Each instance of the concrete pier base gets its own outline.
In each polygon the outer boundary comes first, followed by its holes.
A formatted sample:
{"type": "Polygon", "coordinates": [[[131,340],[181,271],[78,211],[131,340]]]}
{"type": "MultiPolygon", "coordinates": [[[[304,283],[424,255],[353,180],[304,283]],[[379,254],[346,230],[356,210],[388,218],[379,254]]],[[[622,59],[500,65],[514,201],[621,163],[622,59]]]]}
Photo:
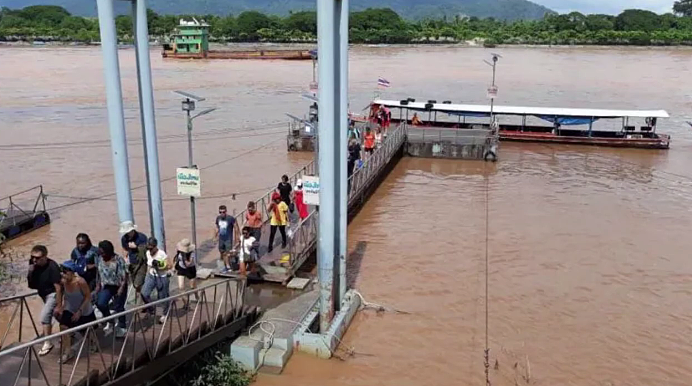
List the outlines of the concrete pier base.
{"type": "MultiPolygon", "coordinates": [[[[352,289],[346,292],[340,309],[335,315],[329,328],[326,332],[314,333],[307,329],[302,329],[302,331],[297,331],[294,337],[295,342],[294,347],[299,351],[314,355],[320,358],[328,359],[331,358],[341,341],[353,318],[359,309],[361,304],[361,299],[352,289]]],[[[317,311],[308,315],[303,325],[308,325],[316,320],[318,316],[317,311]]]]}

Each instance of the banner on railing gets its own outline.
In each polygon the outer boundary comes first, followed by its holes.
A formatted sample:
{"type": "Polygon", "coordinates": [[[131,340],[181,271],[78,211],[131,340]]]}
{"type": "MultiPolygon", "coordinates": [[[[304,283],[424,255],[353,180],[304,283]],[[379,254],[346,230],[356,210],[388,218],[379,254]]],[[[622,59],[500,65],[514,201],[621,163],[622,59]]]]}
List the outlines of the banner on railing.
{"type": "Polygon", "coordinates": [[[304,203],[311,205],[319,205],[319,192],[320,188],[319,177],[313,176],[303,176],[303,195],[304,203]]]}

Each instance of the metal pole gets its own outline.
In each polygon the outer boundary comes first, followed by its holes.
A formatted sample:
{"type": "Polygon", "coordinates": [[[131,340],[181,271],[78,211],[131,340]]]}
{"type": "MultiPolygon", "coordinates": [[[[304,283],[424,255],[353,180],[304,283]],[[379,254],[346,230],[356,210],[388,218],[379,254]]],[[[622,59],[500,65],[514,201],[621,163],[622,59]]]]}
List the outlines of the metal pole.
{"type": "Polygon", "coordinates": [[[126,136],[123,107],[117,46],[117,41],[113,5],[113,0],[97,0],[97,4],[99,23],[106,89],[106,97],[114,174],[118,212],[121,228],[129,223],[134,223],[134,219],[130,183],[126,136]]]}
{"type": "Polygon", "coordinates": [[[340,125],[337,135],[337,154],[339,158],[339,172],[336,176],[339,189],[338,203],[339,227],[336,234],[339,241],[338,286],[338,297],[335,302],[338,310],[340,309],[347,289],[346,274],[347,240],[348,197],[347,184],[347,139],[348,123],[348,68],[349,8],[349,0],[341,0],[337,5],[337,17],[339,17],[339,60],[338,64],[339,74],[339,114],[337,118],[340,125]]]}
{"type": "MultiPolygon", "coordinates": [[[[187,116],[186,120],[187,124],[188,154],[189,159],[188,166],[190,168],[194,167],[193,158],[192,136],[192,132],[193,126],[192,121],[191,114],[189,110],[187,110],[187,116]]],[[[195,246],[199,247],[197,243],[196,224],[196,210],[195,197],[190,195],[191,224],[192,238],[192,242],[195,246]]],[[[196,253],[195,255],[196,263],[198,263],[198,258],[196,253]]],[[[188,98],[187,103],[191,102],[188,98]]]]}
{"type": "Polygon", "coordinates": [[[337,70],[337,43],[336,39],[339,28],[336,16],[336,0],[317,0],[317,10],[319,77],[318,105],[319,129],[318,142],[319,150],[318,154],[320,183],[319,199],[320,203],[318,249],[318,275],[320,294],[320,329],[323,333],[327,331],[334,314],[334,265],[335,255],[338,251],[338,245],[335,235],[337,229],[336,225],[339,205],[337,199],[340,191],[337,180],[340,162],[337,161],[338,121],[337,114],[340,109],[338,102],[340,94],[336,87],[340,74],[337,70]]]}
{"type": "MultiPolygon", "coordinates": [[[[492,84],[493,90],[495,86],[496,72],[496,65],[498,60],[497,56],[493,56],[493,64],[492,68],[493,68],[492,84]]],[[[491,98],[491,107],[490,111],[491,123],[491,126],[494,121],[494,98],[495,97],[491,98]]]]}
{"type": "Polygon", "coordinates": [[[147,161],[148,157],[145,125],[144,112],[142,93],[141,74],[139,53],[137,34],[137,5],[136,0],[133,0],[131,4],[132,6],[132,11],[133,31],[136,59],[137,79],[140,114],[141,133],[143,140],[143,151],[145,170],[147,185],[147,192],[150,227],[150,235],[154,235],[154,222],[152,206],[152,198],[151,194],[149,166],[147,161]]]}
{"type": "Polygon", "coordinates": [[[136,0],[136,27],[137,49],[138,53],[139,81],[141,89],[141,102],[144,127],[146,134],[144,140],[147,151],[146,163],[149,171],[149,176],[147,183],[150,193],[151,216],[153,220],[153,233],[159,242],[160,249],[166,250],[166,245],[164,221],[157,142],[153,90],[149,46],[149,35],[148,30],[146,0],[136,0]]]}

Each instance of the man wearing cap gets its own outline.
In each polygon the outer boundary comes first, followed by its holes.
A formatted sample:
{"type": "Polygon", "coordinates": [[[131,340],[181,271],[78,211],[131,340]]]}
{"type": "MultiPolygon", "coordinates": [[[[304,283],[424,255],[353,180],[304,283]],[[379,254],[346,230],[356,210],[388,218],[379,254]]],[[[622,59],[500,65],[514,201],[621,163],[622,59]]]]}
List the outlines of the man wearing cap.
{"type": "Polygon", "coordinates": [[[130,222],[126,222],[121,230],[122,237],[121,238],[121,244],[129,264],[136,264],[138,260],[138,252],[140,246],[146,246],[147,242],[147,235],[137,231],[137,226],[130,222]]]}

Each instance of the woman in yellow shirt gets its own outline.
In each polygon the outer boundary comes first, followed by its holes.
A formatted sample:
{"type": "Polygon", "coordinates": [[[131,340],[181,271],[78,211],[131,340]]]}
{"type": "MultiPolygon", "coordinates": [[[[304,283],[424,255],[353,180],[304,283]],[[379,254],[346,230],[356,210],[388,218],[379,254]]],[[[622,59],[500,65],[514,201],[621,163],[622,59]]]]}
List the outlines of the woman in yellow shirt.
{"type": "Polygon", "coordinates": [[[286,232],[286,225],[288,225],[288,205],[282,201],[279,193],[275,192],[272,195],[272,203],[267,207],[271,217],[270,226],[270,235],[268,249],[268,253],[272,253],[277,227],[282,235],[282,248],[286,248],[287,241],[286,232]]]}

